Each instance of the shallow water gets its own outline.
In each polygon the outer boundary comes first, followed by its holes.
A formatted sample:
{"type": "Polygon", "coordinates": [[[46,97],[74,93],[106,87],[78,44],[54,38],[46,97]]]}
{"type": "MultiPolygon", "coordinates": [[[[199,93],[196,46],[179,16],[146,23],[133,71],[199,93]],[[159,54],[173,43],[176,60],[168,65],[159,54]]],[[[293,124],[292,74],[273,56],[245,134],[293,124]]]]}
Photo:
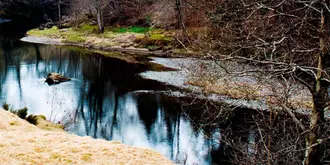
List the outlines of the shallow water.
{"type": "Polygon", "coordinates": [[[173,99],[165,96],[160,92],[172,88],[158,82],[141,78],[138,73],[150,70],[147,66],[142,64],[132,64],[113,58],[108,58],[77,48],[24,43],[19,41],[1,37],[0,42],[0,103],[8,102],[15,109],[28,107],[31,114],[44,114],[51,122],[59,122],[65,125],[68,131],[79,135],[118,141],[131,145],[156,150],[170,159],[179,163],[194,164],[211,164],[216,157],[212,158],[211,153],[219,150],[219,142],[220,130],[214,130],[208,133],[210,138],[205,138],[204,134],[194,126],[193,122],[181,112],[181,105],[173,99]],[[57,72],[73,79],[72,81],[53,86],[43,83],[48,72],[57,72]]]}

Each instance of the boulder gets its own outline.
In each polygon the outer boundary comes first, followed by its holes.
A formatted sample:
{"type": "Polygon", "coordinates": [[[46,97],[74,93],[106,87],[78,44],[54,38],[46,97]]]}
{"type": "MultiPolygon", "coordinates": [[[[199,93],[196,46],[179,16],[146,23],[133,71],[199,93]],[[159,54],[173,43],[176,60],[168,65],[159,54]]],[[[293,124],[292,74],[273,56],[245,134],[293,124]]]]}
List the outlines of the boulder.
{"type": "Polygon", "coordinates": [[[58,84],[64,82],[70,81],[71,79],[61,75],[62,74],[56,73],[49,73],[46,78],[45,83],[46,81],[49,85],[58,84]]]}

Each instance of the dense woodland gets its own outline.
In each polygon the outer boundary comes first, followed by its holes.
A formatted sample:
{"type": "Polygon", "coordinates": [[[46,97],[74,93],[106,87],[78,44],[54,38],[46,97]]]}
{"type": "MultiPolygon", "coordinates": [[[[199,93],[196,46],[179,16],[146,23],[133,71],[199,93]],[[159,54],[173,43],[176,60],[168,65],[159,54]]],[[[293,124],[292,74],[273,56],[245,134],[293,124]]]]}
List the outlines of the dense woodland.
{"type": "MultiPolygon", "coordinates": [[[[176,30],[176,37],[185,48],[198,53],[200,57],[222,61],[233,61],[250,64],[259,68],[234,74],[262,73],[279,79],[285,86],[285,92],[276,95],[276,106],[280,107],[280,110],[271,107],[268,116],[260,116],[253,122],[254,128],[258,130],[258,139],[252,153],[242,144],[238,143],[239,139],[234,142],[227,138],[221,139],[231,147],[229,159],[232,164],[240,164],[244,162],[248,164],[326,164],[330,162],[330,137],[329,122],[323,113],[328,110],[329,100],[328,90],[330,81],[328,73],[329,65],[330,17],[330,2],[326,0],[309,0],[305,1],[291,0],[240,0],[236,1],[226,0],[89,0],[0,0],[0,11],[2,17],[17,20],[25,20],[24,24],[32,21],[34,26],[51,21],[61,27],[68,23],[77,26],[84,20],[88,19],[98,25],[98,32],[102,33],[107,26],[135,26],[156,27],[169,30],[176,30]],[[292,112],[292,107],[288,102],[286,95],[290,90],[290,82],[302,84],[308,89],[311,95],[312,107],[310,116],[301,116],[292,112]],[[291,126],[286,126],[283,133],[285,123],[291,126]]],[[[231,131],[226,132],[229,136],[231,131]]]]}

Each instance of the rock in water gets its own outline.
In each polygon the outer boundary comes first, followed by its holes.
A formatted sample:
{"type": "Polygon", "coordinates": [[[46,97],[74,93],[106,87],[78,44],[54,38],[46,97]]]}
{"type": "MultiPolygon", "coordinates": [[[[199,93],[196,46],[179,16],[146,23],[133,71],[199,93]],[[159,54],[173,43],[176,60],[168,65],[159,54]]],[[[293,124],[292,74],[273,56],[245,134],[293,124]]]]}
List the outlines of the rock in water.
{"type": "Polygon", "coordinates": [[[62,82],[70,81],[71,79],[61,75],[62,74],[56,73],[49,73],[46,78],[45,83],[46,81],[49,85],[58,84],[62,82]]]}

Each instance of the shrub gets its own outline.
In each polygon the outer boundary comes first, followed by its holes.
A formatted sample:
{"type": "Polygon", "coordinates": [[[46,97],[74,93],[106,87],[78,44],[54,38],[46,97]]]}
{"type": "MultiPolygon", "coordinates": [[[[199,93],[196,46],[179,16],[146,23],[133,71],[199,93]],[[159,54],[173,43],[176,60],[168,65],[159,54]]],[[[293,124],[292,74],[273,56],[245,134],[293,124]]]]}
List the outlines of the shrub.
{"type": "Polygon", "coordinates": [[[5,104],[4,102],[2,106],[3,108],[3,109],[8,111],[10,108],[10,104],[7,104],[5,101],[5,104]]]}
{"type": "Polygon", "coordinates": [[[37,125],[38,123],[37,116],[33,115],[29,115],[26,119],[28,122],[34,125],[37,125]]]}
{"type": "Polygon", "coordinates": [[[27,115],[28,109],[29,108],[25,107],[24,108],[17,110],[16,110],[15,114],[22,119],[25,119],[27,115]]]}
{"type": "Polygon", "coordinates": [[[29,115],[26,119],[28,122],[34,125],[37,125],[39,120],[41,119],[46,121],[46,117],[43,115],[29,115]]]}

